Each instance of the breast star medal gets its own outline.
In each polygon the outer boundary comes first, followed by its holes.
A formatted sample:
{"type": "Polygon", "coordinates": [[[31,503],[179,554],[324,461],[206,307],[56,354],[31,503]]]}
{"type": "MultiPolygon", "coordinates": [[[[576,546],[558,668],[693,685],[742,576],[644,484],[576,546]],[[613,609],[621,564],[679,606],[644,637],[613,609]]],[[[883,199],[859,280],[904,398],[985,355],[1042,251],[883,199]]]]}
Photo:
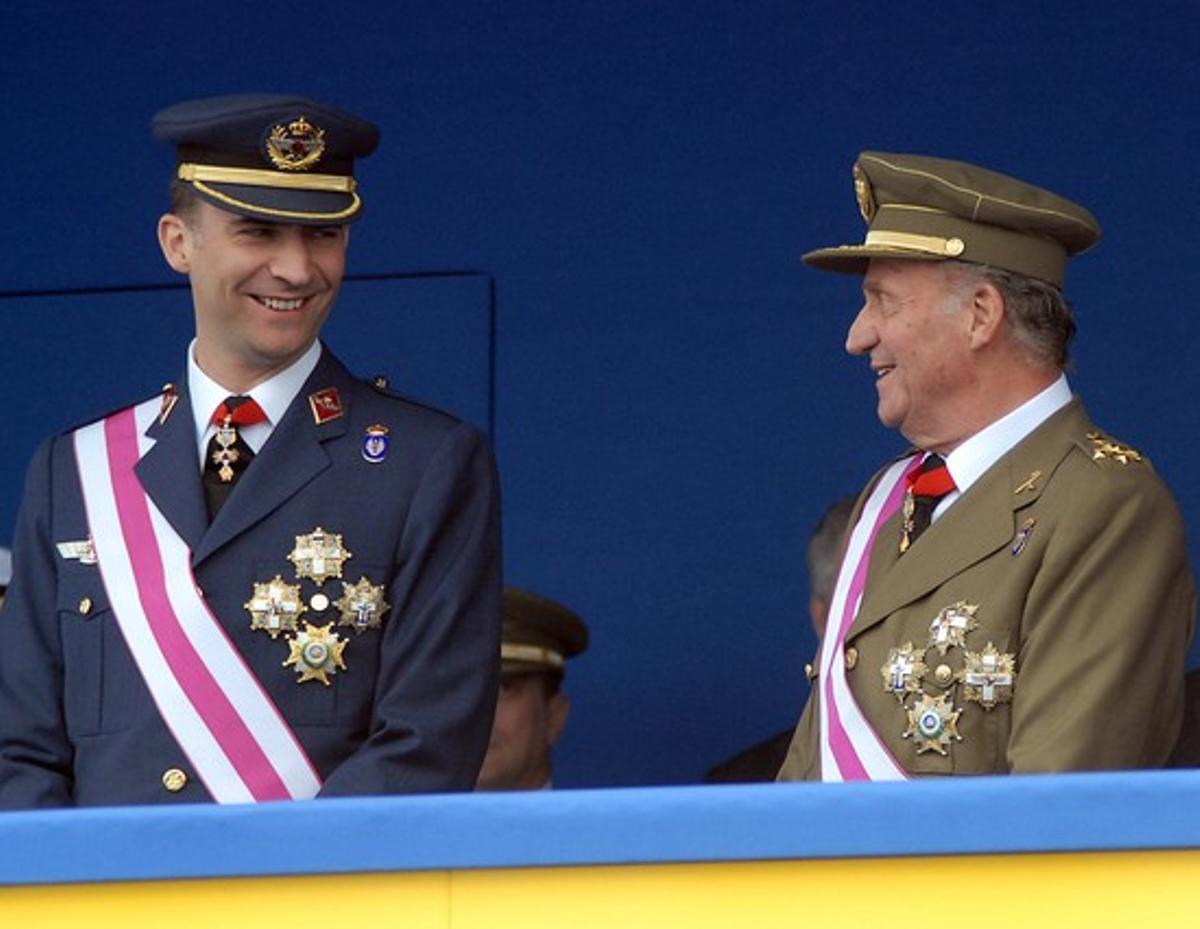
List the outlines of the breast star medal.
{"type": "Polygon", "coordinates": [[[298,675],[297,684],[312,680],[318,680],[326,686],[330,684],[329,675],[336,673],[337,669],[347,669],[342,656],[347,643],[336,633],[332,631],[332,623],[321,628],[305,622],[305,628],[289,641],[289,658],[282,663],[284,667],[292,666],[298,675]]]}
{"type": "Polygon", "coordinates": [[[252,596],[243,606],[251,614],[251,628],[257,630],[261,629],[267,631],[273,640],[282,632],[291,632],[297,630],[299,617],[307,609],[302,601],[300,586],[286,583],[279,574],[271,581],[264,583],[255,582],[252,596]]]}
{"type": "Polygon", "coordinates": [[[953,604],[940,610],[930,624],[930,647],[936,647],[941,655],[945,655],[949,648],[956,646],[962,648],[965,644],[966,635],[978,627],[979,623],[975,616],[979,609],[979,605],[960,600],[953,604]]]}
{"type": "Polygon", "coordinates": [[[903,738],[913,738],[917,755],[933,750],[944,756],[952,740],[963,741],[957,730],[957,722],[962,711],[953,709],[949,695],[943,694],[933,697],[922,694],[907,711],[909,727],[902,733],[903,738]]]}
{"type": "Polygon", "coordinates": [[[981,652],[964,651],[964,668],[960,673],[963,684],[963,697],[967,700],[977,702],[985,709],[991,709],[998,704],[1011,701],[1015,676],[1015,655],[1007,653],[1000,653],[990,641],[981,652]]]}
{"type": "Polygon", "coordinates": [[[342,614],[337,626],[350,626],[359,634],[370,628],[381,628],[383,618],[390,606],[384,601],[384,586],[372,584],[368,578],[364,577],[352,585],[343,583],[343,596],[334,603],[342,614]]]}
{"type": "Polygon", "coordinates": [[[890,648],[886,663],[881,668],[884,690],[895,695],[898,701],[903,702],[908,694],[919,692],[922,681],[927,671],[927,667],[923,660],[923,652],[918,652],[910,641],[899,648],[890,648]]]}
{"type": "Polygon", "coordinates": [[[341,534],[327,532],[319,526],[309,534],[295,536],[295,549],[286,557],[293,563],[298,578],[307,578],[319,585],[324,583],[329,577],[341,577],[344,563],[353,555],[343,544],[341,534]]]}

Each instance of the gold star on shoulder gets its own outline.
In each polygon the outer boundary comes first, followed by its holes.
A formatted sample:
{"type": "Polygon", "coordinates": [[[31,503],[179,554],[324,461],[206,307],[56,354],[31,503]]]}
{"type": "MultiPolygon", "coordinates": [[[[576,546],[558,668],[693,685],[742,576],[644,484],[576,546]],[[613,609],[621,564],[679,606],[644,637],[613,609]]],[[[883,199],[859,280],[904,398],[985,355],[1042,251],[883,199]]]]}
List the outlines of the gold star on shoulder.
{"type": "Polygon", "coordinates": [[[330,577],[341,577],[344,563],[353,555],[344,545],[341,534],[327,532],[318,525],[311,533],[295,536],[295,547],[287,557],[295,567],[298,579],[308,578],[320,585],[330,577]]]}
{"type": "Polygon", "coordinates": [[[1144,460],[1142,454],[1131,447],[1116,442],[1098,432],[1093,431],[1086,434],[1087,439],[1093,444],[1092,460],[1112,459],[1124,465],[1131,462],[1139,463],[1144,460]]]}
{"type": "Polygon", "coordinates": [[[913,738],[917,755],[933,750],[944,756],[948,754],[947,749],[952,740],[963,741],[957,730],[957,722],[962,710],[954,710],[949,695],[943,694],[933,697],[923,694],[907,711],[908,727],[902,734],[903,738],[913,738]]]}
{"type": "Polygon", "coordinates": [[[337,669],[347,669],[342,656],[347,643],[336,633],[332,632],[332,623],[321,628],[305,622],[305,629],[289,642],[290,653],[288,659],[283,662],[284,667],[293,666],[298,675],[297,683],[303,683],[309,680],[318,680],[326,686],[330,684],[328,675],[336,673],[337,669]]]}

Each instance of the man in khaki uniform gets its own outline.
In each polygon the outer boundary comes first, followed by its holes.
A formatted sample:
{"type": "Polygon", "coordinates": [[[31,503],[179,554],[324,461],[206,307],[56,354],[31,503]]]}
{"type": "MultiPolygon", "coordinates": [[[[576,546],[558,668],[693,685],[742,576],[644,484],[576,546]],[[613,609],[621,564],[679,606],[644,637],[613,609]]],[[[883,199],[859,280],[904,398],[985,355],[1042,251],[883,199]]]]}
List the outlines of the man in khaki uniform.
{"type": "Polygon", "coordinates": [[[589,640],[588,628],[575,613],[553,600],[513,587],[503,589],[503,621],[501,643],[501,685],[488,748],[477,782],[477,791],[546,790],[552,786],[551,750],[564,730],[570,708],[569,698],[561,689],[567,660],[585,651],[589,640]]]}
{"type": "Polygon", "coordinates": [[[879,418],[916,447],[874,477],[858,501],[808,701],[779,779],[899,779],[916,775],[1079,770],[1160,766],[1167,760],[1180,727],[1186,654],[1195,597],[1176,503],[1143,454],[1097,430],[1063,376],[1074,323],[1061,291],[1067,257],[1091,247],[1101,232],[1088,211],[1045,190],[969,164],[925,157],[864,152],[854,166],[855,190],[868,230],[865,243],[811,251],[804,261],[821,269],[863,275],[864,304],[848,331],[846,348],[867,360],[876,379],[879,418]]]}

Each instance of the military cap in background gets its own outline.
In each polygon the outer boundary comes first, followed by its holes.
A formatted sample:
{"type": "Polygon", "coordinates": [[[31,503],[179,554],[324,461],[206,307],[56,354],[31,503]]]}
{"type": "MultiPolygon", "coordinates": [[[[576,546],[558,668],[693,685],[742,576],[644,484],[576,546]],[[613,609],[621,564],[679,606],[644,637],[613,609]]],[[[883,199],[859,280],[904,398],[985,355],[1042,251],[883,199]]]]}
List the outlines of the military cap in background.
{"type": "Polygon", "coordinates": [[[1067,257],[1086,250],[1099,239],[1101,229],[1088,210],[1053,193],[1011,177],[967,163],[917,155],[862,152],[853,168],[855,192],[868,229],[864,243],[815,250],[803,256],[805,263],[824,270],[863,274],[870,258],[898,258],[922,260],[954,259],[1006,269],[1062,288],[1067,257]]]}
{"type": "Polygon", "coordinates": [[[353,172],[355,159],[372,154],[379,142],[379,128],[349,113],[298,96],[245,94],[200,99],[176,104],[157,113],[153,121],[154,137],[178,146],[177,178],[209,203],[236,214],[269,221],[311,225],[348,223],[360,217],[362,206],[353,172]]]}
{"type": "Polygon", "coordinates": [[[587,627],[575,613],[558,603],[538,595],[512,587],[505,587],[503,594],[503,620],[501,650],[502,675],[513,675],[544,672],[563,674],[566,660],[586,651],[589,635],[587,627]]]}

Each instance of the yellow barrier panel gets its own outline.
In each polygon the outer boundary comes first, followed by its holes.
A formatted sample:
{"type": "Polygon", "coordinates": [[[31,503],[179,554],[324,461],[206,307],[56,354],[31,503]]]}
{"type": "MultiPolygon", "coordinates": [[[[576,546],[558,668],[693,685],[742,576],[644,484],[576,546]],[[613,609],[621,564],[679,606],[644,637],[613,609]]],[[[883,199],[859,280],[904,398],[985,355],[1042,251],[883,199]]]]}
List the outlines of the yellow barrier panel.
{"type": "Polygon", "coordinates": [[[48,929],[52,927],[214,929],[282,927],[288,929],[350,925],[430,929],[707,929],[935,924],[961,925],[976,929],[1092,929],[1109,926],[1182,925],[1195,918],[1195,888],[1200,878],[1200,851],[1013,855],[552,868],[68,885],[0,888],[0,926],[48,929]]]}
{"type": "Polygon", "coordinates": [[[649,929],[778,929],[874,926],[962,926],[971,929],[1053,929],[1185,925],[1198,920],[1195,888],[1200,880],[1200,851],[1051,855],[974,856],[579,868],[555,870],[458,872],[453,877],[454,929],[649,929]]]}

